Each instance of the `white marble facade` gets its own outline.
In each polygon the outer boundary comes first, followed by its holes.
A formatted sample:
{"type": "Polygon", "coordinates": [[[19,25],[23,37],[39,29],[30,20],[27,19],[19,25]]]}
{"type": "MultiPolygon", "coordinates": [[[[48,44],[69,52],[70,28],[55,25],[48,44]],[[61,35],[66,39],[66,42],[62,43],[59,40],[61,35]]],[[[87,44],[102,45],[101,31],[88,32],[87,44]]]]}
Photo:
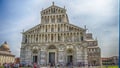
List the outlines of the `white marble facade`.
{"type": "Polygon", "coordinates": [[[87,55],[88,57],[87,49],[88,45],[86,39],[86,28],[82,28],[69,23],[69,20],[66,11],[65,7],[63,8],[57,6],[53,4],[49,7],[47,8],[42,10],[41,13],[41,23],[34,27],[22,33],[23,37],[22,38],[21,51],[20,56],[21,62],[25,62],[29,63],[34,62],[38,63],[42,65],[46,65],[50,63],[53,64],[57,63],[68,64],[72,63],[76,65],[77,64],[81,63],[86,64],[88,64],[88,60],[87,55]]]}

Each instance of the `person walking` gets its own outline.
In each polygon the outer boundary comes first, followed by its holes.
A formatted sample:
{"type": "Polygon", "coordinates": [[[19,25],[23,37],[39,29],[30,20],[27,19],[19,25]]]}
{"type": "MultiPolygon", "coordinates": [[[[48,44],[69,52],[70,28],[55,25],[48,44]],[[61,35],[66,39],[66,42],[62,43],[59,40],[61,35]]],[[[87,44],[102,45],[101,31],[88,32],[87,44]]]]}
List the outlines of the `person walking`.
{"type": "Polygon", "coordinates": [[[37,64],[37,68],[40,68],[40,64],[37,64]]]}
{"type": "Polygon", "coordinates": [[[55,64],[55,68],[57,68],[57,64],[55,64]]]}
{"type": "Polygon", "coordinates": [[[35,62],[33,66],[35,68],[37,68],[37,64],[35,62]]]}
{"type": "Polygon", "coordinates": [[[5,68],[7,68],[7,65],[9,64],[5,63],[5,68]]]}

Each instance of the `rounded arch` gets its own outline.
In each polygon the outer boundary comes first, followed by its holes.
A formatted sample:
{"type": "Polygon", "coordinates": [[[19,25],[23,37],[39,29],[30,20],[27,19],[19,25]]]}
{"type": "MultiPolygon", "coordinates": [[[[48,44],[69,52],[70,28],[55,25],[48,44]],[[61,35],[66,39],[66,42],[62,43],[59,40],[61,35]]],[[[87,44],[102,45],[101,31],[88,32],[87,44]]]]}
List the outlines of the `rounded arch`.
{"type": "Polygon", "coordinates": [[[67,54],[73,54],[74,52],[75,51],[71,48],[69,48],[66,50],[67,54]]]}
{"type": "Polygon", "coordinates": [[[33,45],[31,48],[33,54],[37,54],[39,52],[40,48],[38,45],[33,45]]]}
{"type": "Polygon", "coordinates": [[[66,61],[67,65],[68,65],[72,63],[74,63],[74,56],[75,58],[74,53],[74,48],[67,48],[66,53],[66,61]]]}

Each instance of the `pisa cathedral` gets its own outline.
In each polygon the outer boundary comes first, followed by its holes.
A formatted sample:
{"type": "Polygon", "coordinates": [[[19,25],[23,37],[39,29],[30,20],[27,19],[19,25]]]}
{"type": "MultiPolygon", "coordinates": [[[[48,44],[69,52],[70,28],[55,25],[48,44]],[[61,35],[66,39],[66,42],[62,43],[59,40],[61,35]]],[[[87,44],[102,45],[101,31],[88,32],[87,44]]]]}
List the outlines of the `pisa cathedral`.
{"type": "Polygon", "coordinates": [[[20,60],[22,62],[31,63],[38,63],[42,65],[46,65],[50,63],[51,65],[58,64],[63,64],[67,65],[71,63],[72,63],[75,65],[83,64],[90,65],[101,65],[101,51],[99,47],[98,46],[98,41],[92,37],[92,33],[86,33],[87,28],[82,28],[69,23],[68,14],[67,16],[66,9],[58,6],[54,5],[54,1],[53,4],[49,7],[41,11],[41,23],[30,29],[24,32],[22,32],[22,41],[21,45],[20,60]]]}

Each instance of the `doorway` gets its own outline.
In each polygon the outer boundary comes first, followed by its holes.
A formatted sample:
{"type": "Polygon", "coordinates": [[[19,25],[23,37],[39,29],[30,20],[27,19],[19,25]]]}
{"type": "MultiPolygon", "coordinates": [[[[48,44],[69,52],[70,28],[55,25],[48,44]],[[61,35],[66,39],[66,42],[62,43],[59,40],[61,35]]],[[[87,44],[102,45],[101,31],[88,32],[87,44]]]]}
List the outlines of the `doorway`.
{"type": "Polygon", "coordinates": [[[73,60],[73,56],[72,55],[68,55],[67,57],[67,61],[68,65],[72,64],[73,60]]]}
{"type": "Polygon", "coordinates": [[[33,56],[33,62],[36,63],[37,63],[38,57],[37,56],[33,56]]]}
{"type": "Polygon", "coordinates": [[[49,62],[51,65],[52,66],[56,65],[55,64],[55,52],[49,52],[49,62]]]}

